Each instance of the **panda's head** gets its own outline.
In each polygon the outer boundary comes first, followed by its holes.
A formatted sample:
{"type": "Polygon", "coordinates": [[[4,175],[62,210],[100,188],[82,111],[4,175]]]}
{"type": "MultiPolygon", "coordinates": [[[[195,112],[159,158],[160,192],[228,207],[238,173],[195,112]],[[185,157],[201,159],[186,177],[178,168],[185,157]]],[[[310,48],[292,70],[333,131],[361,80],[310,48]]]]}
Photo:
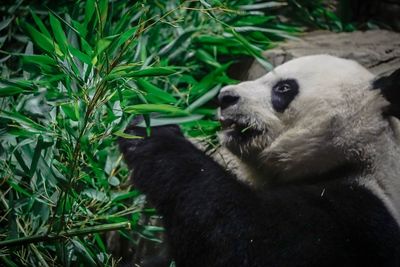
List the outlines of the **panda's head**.
{"type": "Polygon", "coordinates": [[[244,162],[256,170],[268,172],[270,176],[281,180],[297,178],[322,173],[343,163],[365,159],[369,155],[364,155],[363,147],[371,145],[379,134],[383,132],[388,123],[383,118],[382,113],[388,103],[377,90],[372,90],[371,83],[375,76],[356,62],[326,55],[315,55],[298,58],[283,64],[259,79],[223,88],[219,94],[220,108],[220,118],[223,130],[220,135],[221,142],[244,162]]]}

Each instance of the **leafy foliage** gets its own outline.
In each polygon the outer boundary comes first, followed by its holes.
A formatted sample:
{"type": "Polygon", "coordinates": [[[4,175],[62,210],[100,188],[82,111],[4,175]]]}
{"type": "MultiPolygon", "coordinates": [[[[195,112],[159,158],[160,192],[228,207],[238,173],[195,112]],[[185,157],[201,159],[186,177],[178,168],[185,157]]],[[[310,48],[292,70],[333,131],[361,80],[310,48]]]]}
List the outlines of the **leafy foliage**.
{"type": "MultiPolygon", "coordinates": [[[[282,23],[276,14],[288,8],[288,3],[270,1],[259,3],[251,0],[213,1],[124,1],[89,0],[85,1],[34,1],[28,6],[21,1],[5,3],[0,9],[3,19],[0,23],[1,70],[0,85],[0,226],[0,259],[5,266],[72,266],[114,266],[118,260],[113,258],[107,250],[102,232],[119,229],[129,239],[129,230],[156,241],[157,227],[137,224],[143,205],[143,199],[138,191],[130,187],[126,181],[128,175],[115,144],[118,136],[137,138],[123,134],[123,130],[134,114],[144,114],[148,126],[179,122],[188,136],[206,138],[210,144],[215,143],[215,133],[220,125],[215,120],[216,109],[211,102],[222,86],[237,82],[226,74],[234,62],[244,56],[256,58],[267,69],[271,65],[260,56],[262,51],[271,47],[277,42],[298,32],[298,28],[282,23]]],[[[131,239],[133,247],[137,240],[131,239]]],[[[292,3],[291,8],[300,8],[292,3]]]]}

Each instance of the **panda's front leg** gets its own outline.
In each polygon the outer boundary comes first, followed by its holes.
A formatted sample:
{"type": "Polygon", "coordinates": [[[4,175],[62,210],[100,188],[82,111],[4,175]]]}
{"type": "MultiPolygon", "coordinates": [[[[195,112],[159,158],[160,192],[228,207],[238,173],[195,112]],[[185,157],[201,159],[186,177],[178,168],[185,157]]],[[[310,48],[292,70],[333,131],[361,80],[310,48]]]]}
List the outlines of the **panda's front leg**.
{"type": "Polygon", "coordinates": [[[177,126],[171,125],[151,128],[151,135],[147,138],[146,128],[130,125],[125,132],[131,135],[139,137],[132,139],[119,138],[119,146],[121,151],[130,170],[133,170],[131,178],[135,186],[144,193],[155,204],[162,200],[164,196],[168,194],[176,176],[172,173],[180,160],[178,151],[185,150],[185,141],[177,126]]]}
{"type": "Polygon", "coordinates": [[[177,125],[170,125],[155,127],[151,127],[150,136],[147,137],[146,128],[132,125],[126,129],[126,133],[139,137],[131,139],[120,138],[119,143],[120,149],[130,170],[134,170],[131,178],[134,185],[141,191],[146,194],[148,199],[156,206],[165,206],[175,198],[186,187],[191,186],[201,180],[205,182],[208,178],[206,173],[217,166],[209,166],[214,164],[210,158],[205,155],[190,143],[183,135],[177,125]]]}
{"type": "Polygon", "coordinates": [[[157,209],[162,216],[172,255],[178,266],[247,266],[251,260],[248,249],[244,249],[244,244],[252,246],[252,241],[258,234],[257,226],[263,226],[263,222],[256,223],[258,217],[264,219],[263,213],[257,196],[251,189],[245,186],[213,160],[184,138],[177,126],[165,126],[152,128],[150,137],[146,137],[146,129],[132,125],[126,130],[129,134],[142,136],[142,139],[119,139],[119,146],[129,167],[133,170],[132,181],[137,188],[146,194],[147,198],[157,209]],[[233,252],[235,256],[226,258],[233,252]],[[248,226],[255,223],[253,227],[248,226]]]}
{"type": "Polygon", "coordinates": [[[214,190],[213,194],[208,198],[207,202],[210,202],[212,196],[224,191],[224,187],[225,183],[236,184],[237,180],[212,159],[197,148],[189,141],[184,137],[177,125],[171,125],[155,127],[151,128],[150,134],[147,138],[146,128],[132,125],[126,129],[126,133],[137,136],[142,138],[127,139],[123,138],[119,138],[119,147],[130,170],[133,170],[132,177],[133,184],[141,191],[146,194],[148,199],[155,205],[166,209],[170,202],[174,202],[178,197],[185,198],[184,195],[192,199],[199,197],[196,193],[202,191],[206,194],[210,190],[214,190]]]}

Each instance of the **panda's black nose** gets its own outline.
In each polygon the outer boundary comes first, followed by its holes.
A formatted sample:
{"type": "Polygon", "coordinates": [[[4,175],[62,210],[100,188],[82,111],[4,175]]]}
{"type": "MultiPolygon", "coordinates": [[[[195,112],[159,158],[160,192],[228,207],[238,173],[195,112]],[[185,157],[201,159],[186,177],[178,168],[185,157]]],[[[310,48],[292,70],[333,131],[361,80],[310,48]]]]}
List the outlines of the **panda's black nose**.
{"type": "Polygon", "coordinates": [[[237,103],[240,98],[240,96],[235,92],[231,90],[227,90],[220,92],[218,98],[221,109],[224,109],[237,103]]]}

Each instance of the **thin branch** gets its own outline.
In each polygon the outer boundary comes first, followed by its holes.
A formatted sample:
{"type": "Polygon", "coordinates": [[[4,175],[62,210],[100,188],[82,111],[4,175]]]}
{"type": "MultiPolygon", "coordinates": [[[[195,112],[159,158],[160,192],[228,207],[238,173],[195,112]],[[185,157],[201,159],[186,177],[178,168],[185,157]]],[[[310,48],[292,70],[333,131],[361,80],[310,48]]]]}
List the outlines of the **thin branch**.
{"type": "Polygon", "coordinates": [[[0,248],[4,247],[8,247],[26,245],[33,243],[43,242],[47,242],[62,239],[66,239],[70,237],[85,235],[102,232],[106,232],[116,230],[128,229],[129,231],[131,228],[131,222],[122,222],[120,223],[108,224],[89,227],[81,229],[74,229],[70,230],[62,231],[57,234],[53,233],[41,235],[36,235],[13,239],[8,240],[0,241],[0,248]]]}

